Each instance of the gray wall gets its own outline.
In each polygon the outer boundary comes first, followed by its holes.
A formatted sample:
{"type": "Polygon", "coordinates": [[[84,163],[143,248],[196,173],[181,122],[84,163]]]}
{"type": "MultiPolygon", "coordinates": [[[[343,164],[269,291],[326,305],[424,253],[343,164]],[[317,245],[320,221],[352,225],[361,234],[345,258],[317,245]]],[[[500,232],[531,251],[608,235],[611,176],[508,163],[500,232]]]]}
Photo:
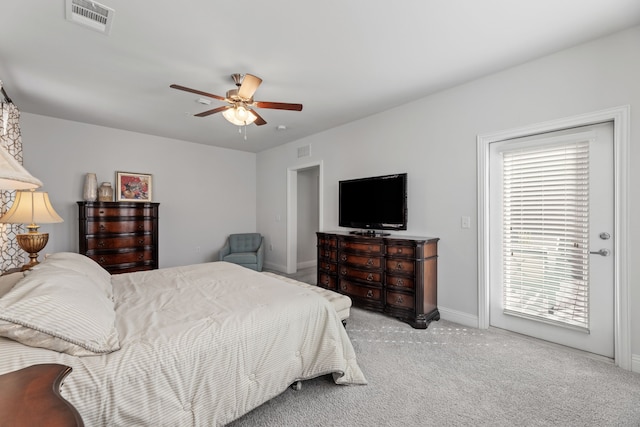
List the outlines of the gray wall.
{"type": "Polygon", "coordinates": [[[160,202],[159,239],[160,266],[165,267],[217,260],[217,254],[228,234],[235,232],[253,232],[256,228],[256,171],[255,154],[213,147],[31,114],[21,113],[21,127],[24,150],[24,164],[28,171],[44,182],[43,191],[47,191],[55,209],[65,219],[64,223],[42,225],[41,231],[50,233],[49,243],[42,253],[78,250],[78,210],[76,201],[81,200],[85,172],[96,172],[99,182],[110,181],[115,186],[115,171],[149,173],[153,175],[153,201],[160,202]]]}
{"type": "MultiPolygon", "coordinates": [[[[259,153],[257,161],[258,229],[274,243],[275,250],[266,255],[270,265],[286,265],[286,221],[273,222],[273,213],[286,214],[286,170],[302,163],[323,161],[323,221],[325,230],[337,229],[338,180],[402,172],[408,172],[409,230],[398,234],[440,236],[438,300],[444,316],[469,324],[477,323],[478,309],[476,137],[480,134],[509,129],[624,105],[632,105],[630,157],[629,219],[640,218],[640,186],[632,184],[640,181],[640,157],[637,136],[640,132],[640,116],[634,113],[640,102],[640,26],[629,30],[557,53],[439,93],[395,109],[279,147],[259,153]],[[313,145],[312,158],[296,159],[297,148],[309,144],[313,145]],[[461,229],[461,216],[471,216],[471,229],[461,229]]],[[[640,227],[632,227],[629,237],[629,279],[632,346],[635,366],[640,370],[640,264],[632,261],[639,259],[640,227]]]]}

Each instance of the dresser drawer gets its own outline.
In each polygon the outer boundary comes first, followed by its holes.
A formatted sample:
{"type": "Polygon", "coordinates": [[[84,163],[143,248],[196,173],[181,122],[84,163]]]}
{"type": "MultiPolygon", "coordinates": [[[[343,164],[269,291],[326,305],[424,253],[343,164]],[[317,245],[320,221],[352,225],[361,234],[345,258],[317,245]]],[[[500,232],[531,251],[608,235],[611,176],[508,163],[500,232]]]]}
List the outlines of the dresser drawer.
{"type": "Polygon", "coordinates": [[[339,284],[340,292],[359,299],[382,303],[382,288],[375,288],[359,285],[344,279],[340,279],[339,284]]]}
{"type": "Polygon", "coordinates": [[[86,217],[113,217],[117,218],[131,216],[145,216],[149,217],[154,215],[154,209],[151,207],[139,206],[141,207],[124,207],[120,208],[112,207],[86,207],[86,217]]]}
{"type": "Polygon", "coordinates": [[[387,286],[411,290],[415,289],[415,283],[413,278],[411,277],[396,276],[390,275],[385,275],[386,279],[385,282],[387,286]]]}
{"type": "Polygon", "coordinates": [[[328,289],[335,290],[336,288],[336,277],[325,273],[320,273],[319,275],[318,273],[318,278],[317,285],[328,289]]]}
{"type": "Polygon", "coordinates": [[[323,260],[327,261],[331,261],[335,262],[337,259],[337,250],[334,248],[332,249],[324,247],[319,247],[318,250],[318,257],[323,260]]]}
{"type": "Polygon", "coordinates": [[[89,221],[87,224],[87,234],[112,233],[126,233],[152,231],[153,229],[153,220],[141,220],[139,221],[89,221]]]}
{"type": "Polygon", "coordinates": [[[356,255],[348,253],[340,252],[340,262],[359,266],[364,268],[379,269],[382,267],[382,257],[368,256],[356,255]]]}
{"type": "Polygon", "coordinates": [[[320,260],[318,263],[318,270],[323,272],[336,274],[337,269],[337,265],[334,263],[329,262],[320,260]]]}
{"type": "Polygon", "coordinates": [[[411,258],[415,258],[416,254],[416,248],[412,246],[400,245],[388,245],[386,248],[386,253],[388,256],[401,257],[411,258]]]}
{"type": "Polygon", "coordinates": [[[110,254],[89,254],[88,256],[103,266],[149,261],[153,261],[153,254],[151,250],[146,250],[142,251],[110,254]]]}
{"type": "Polygon", "coordinates": [[[91,237],[87,238],[87,249],[90,250],[113,249],[132,248],[148,246],[153,244],[153,237],[150,235],[142,235],[140,236],[105,237],[101,238],[91,237]]]}
{"type": "Polygon", "coordinates": [[[318,245],[321,246],[327,246],[332,248],[336,248],[337,246],[337,238],[334,236],[319,236],[318,239],[318,245]]]}
{"type": "Polygon", "coordinates": [[[340,276],[349,279],[354,279],[369,282],[373,284],[377,284],[381,285],[382,280],[382,273],[378,271],[371,271],[361,270],[342,265],[339,271],[340,276]]]}
{"type": "Polygon", "coordinates": [[[373,254],[383,254],[383,243],[367,242],[341,241],[340,242],[339,247],[342,249],[351,251],[360,252],[365,252],[373,254]]]}
{"type": "Polygon", "coordinates": [[[391,306],[401,308],[407,309],[414,310],[415,306],[415,299],[414,295],[410,295],[402,293],[397,292],[387,291],[386,296],[386,303],[391,306]]]}
{"type": "Polygon", "coordinates": [[[416,262],[415,260],[393,259],[387,259],[386,264],[386,271],[389,273],[398,273],[411,274],[411,275],[415,274],[415,268],[416,262]]]}

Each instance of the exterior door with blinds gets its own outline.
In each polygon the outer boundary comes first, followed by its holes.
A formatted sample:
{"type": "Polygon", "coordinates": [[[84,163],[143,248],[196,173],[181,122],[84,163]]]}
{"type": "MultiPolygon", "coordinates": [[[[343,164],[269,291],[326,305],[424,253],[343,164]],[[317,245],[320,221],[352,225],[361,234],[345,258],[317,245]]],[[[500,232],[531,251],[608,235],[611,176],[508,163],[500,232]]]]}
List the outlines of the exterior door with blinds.
{"type": "Polygon", "coordinates": [[[614,357],[614,271],[613,124],[607,123],[495,143],[490,147],[491,163],[500,167],[492,168],[490,196],[491,209],[491,246],[490,325],[609,357],[614,357]]]}

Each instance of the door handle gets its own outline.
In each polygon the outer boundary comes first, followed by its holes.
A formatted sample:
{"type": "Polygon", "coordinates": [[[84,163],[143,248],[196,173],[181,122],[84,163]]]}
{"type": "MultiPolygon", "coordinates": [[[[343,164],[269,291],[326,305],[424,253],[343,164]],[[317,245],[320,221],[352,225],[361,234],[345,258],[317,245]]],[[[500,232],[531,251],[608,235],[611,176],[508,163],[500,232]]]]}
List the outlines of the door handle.
{"type": "Polygon", "coordinates": [[[610,255],[610,251],[607,249],[601,249],[597,251],[590,251],[590,254],[595,254],[603,256],[608,256],[610,255]]]}

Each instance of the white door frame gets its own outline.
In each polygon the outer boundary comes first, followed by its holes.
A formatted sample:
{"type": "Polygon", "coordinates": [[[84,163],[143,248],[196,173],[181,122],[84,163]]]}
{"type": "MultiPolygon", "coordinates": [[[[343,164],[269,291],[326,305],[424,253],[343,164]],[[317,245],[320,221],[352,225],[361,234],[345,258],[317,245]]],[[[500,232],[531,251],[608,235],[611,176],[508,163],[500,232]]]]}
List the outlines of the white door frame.
{"type": "Polygon", "coordinates": [[[323,231],[323,197],[324,193],[323,188],[323,165],[321,160],[319,161],[291,167],[287,169],[287,217],[286,250],[286,274],[294,274],[297,270],[297,205],[298,201],[297,192],[297,177],[298,171],[314,167],[318,167],[319,171],[318,205],[319,213],[319,231],[323,231]]]}
{"type": "Polygon", "coordinates": [[[478,135],[477,140],[478,208],[478,327],[485,330],[490,326],[489,309],[490,276],[489,261],[490,248],[489,205],[489,148],[491,143],[516,138],[592,124],[612,121],[614,129],[613,141],[614,147],[614,220],[615,251],[614,282],[614,352],[616,365],[630,371],[632,367],[629,306],[628,269],[628,178],[629,171],[628,156],[630,138],[630,106],[628,105],[513,129],[478,135]]]}

